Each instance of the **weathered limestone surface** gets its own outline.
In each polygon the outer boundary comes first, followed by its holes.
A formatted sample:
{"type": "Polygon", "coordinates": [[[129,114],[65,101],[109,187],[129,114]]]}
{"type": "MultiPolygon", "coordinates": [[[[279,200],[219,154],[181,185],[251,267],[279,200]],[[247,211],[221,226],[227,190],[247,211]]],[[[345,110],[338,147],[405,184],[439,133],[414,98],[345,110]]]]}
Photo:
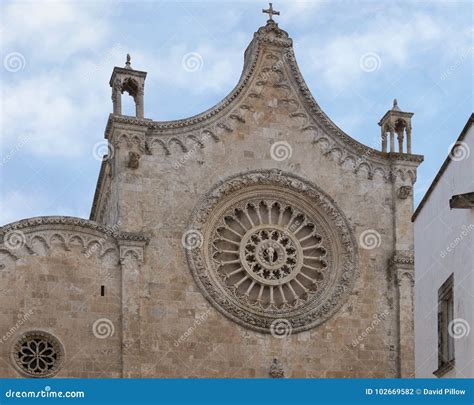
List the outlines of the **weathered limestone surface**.
{"type": "MultiPolygon", "coordinates": [[[[413,202],[411,191],[422,156],[403,153],[384,153],[360,144],[338,129],[321,110],[310,94],[297,68],[290,38],[270,20],[266,26],[259,29],[245,54],[244,72],[234,91],[216,107],[187,120],[163,122],[111,114],[105,133],[113,152],[102,165],[90,221],[80,220],[79,224],[41,219],[20,229],[27,238],[21,250],[1,246],[0,278],[2,285],[0,335],[6,334],[24,313],[32,308],[34,314],[15,330],[1,347],[0,377],[18,375],[9,358],[11,344],[22,332],[32,329],[48,330],[64,344],[66,361],[58,377],[106,376],[111,377],[268,377],[274,358],[284,371],[284,377],[387,377],[410,376],[413,372],[413,240],[410,219],[413,202]],[[193,278],[181,237],[189,230],[193,210],[216,185],[249,172],[274,170],[300,178],[324,192],[347,222],[353,244],[354,266],[350,288],[346,287],[338,310],[318,326],[280,338],[233,321],[216,309],[193,278]],[[111,320],[115,333],[103,340],[93,334],[93,323],[102,317],[111,320]],[[84,253],[97,238],[101,247],[89,257],[84,253]],[[105,285],[106,295],[100,297],[101,285],[105,285]]],[[[113,96],[120,95],[120,83],[114,83],[113,96]]],[[[4,236],[18,225],[1,228],[4,236]]]]}

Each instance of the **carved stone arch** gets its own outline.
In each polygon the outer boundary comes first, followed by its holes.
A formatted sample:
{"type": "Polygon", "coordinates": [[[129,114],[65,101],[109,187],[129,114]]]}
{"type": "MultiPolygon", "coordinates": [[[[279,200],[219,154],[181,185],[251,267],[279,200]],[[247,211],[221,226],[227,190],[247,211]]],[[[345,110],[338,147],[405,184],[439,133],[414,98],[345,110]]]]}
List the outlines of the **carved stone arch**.
{"type": "Polygon", "coordinates": [[[360,163],[359,163],[355,171],[356,173],[365,172],[367,173],[367,177],[369,177],[369,178],[373,176],[373,170],[371,166],[368,162],[362,162],[360,163]]]}
{"type": "Polygon", "coordinates": [[[409,125],[408,121],[402,118],[397,118],[397,119],[394,123],[393,127],[396,133],[397,132],[402,131],[409,126],[409,125]]]}
{"type": "Polygon", "coordinates": [[[135,99],[138,95],[140,91],[140,86],[138,82],[135,78],[131,77],[124,78],[121,84],[121,91],[122,93],[126,92],[135,99]]]}
{"type": "Polygon", "coordinates": [[[188,150],[184,144],[179,138],[174,137],[168,140],[168,147],[171,151],[171,145],[175,144],[178,145],[183,153],[186,153],[188,150]]]}
{"type": "Polygon", "coordinates": [[[170,155],[170,151],[168,147],[164,141],[160,139],[154,139],[151,141],[150,148],[151,152],[153,153],[155,149],[155,145],[160,145],[165,155],[170,155]]]}
{"type": "Polygon", "coordinates": [[[339,163],[344,156],[343,150],[342,149],[335,146],[333,146],[324,154],[327,154],[331,156],[331,158],[339,163]]]}
{"type": "Polygon", "coordinates": [[[135,143],[135,144],[139,145],[143,142],[142,141],[139,136],[135,135],[130,135],[130,140],[131,144],[135,143]]]}
{"type": "Polygon", "coordinates": [[[374,170],[374,178],[376,174],[377,175],[385,181],[386,179],[386,172],[383,168],[379,167],[375,167],[374,170]]]}
{"type": "Polygon", "coordinates": [[[128,149],[131,145],[130,144],[130,139],[128,135],[124,133],[119,136],[117,140],[114,144],[114,146],[118,148],[123,144],[125,144],[128,149]]]}
{"type": "Polygon", "coordinates": [[[343,167],[347,167],[351,169],[355,170],[356,166],[356,159],[351,155],[346,155],[341,159],[340,163],[343,167]]]}
{"type": "Polygon", "coordinates": [[[209,136],[213,139],[215,143],[218,143],[220,141],[218,136],[215,133],[208,129],[206,129],[202,131],[203,136],[209,136]]]}
{"type": "Polygon", "coordinates": [[[197,146],[202,149],[206,146],[205,145],[197,136],[193,135],[187,135],[185,139],[187,142],[188,140],[190,144],[193,144],[197,146]]]}
{"type": "Polygon", "coordinates": [[[323,152],[323,153],[331,148],[330,141],[327,137],[323,136],[321,136],[316,140],[316,144],[318,144],[323,152]]]}
{"type": "Polygon", "coordinates": [[[38,235],[33,235],[28,242],[29,247],[35,254],[46,255],[50,249],[48,242],[44,236],[38,235]]]}
{"type": "Polygon", "coordinates": [[[75,242],[78,242],[78,244],[84,251],[86,248],[86,244],[84,239],[81,235],[77,234],[74,234],[70,236],[68,240],[68,244],[69,248],[70,248],[76,244],[75,242]]]}
{"type": "Polygon", "coordinates": [[[143,248],[141,247],[131,246],[121,245],[120,248],[120,261],[123,265],[124,264],[129,260],[135,261],[140,264],[143,262],[143,248]]]}
{"type": "Polygon", "coordinates": [[[85,250],[89,255],[89,256],[96,255],[100,256],[103,249],[104,248],[102,240],[94,238],[94,239],[89,240],[86,245],[85,250]]]}
{"type": "Polygon", "coordinates": [[[405,181],[406,179],[406,174],[405,170],[401,169],[396,169],[394,172],[395,177],[399,177],[402,181],[405,181]]]}
{"type": "Polygon", "coordinates": [[[49,244],[52,248],[55,245],[61,245],[65,251],[69,249],[67,243],[66,238],[63,234],[59,233],[56,232],[51,235],[49,239],[49,244]]]}

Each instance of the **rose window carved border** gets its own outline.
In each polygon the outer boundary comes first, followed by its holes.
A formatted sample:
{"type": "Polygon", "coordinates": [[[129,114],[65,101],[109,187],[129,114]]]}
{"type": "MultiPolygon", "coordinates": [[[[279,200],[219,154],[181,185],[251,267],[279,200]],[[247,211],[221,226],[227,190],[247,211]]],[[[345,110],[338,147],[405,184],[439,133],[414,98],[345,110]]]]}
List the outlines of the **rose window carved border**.
{"type": "Polygon", "coordinates": [[[356,266],[356,246],[348,221],[332,200],[314,185],[297,176],[275,170],[260,170],[240,174],[220,183],[202,198],[193,212],[188,229],[202,233],[203,242],[186,251],[188,262],[194,278],[204,295],[216,309],[239,324],[261,332],[270,333],[272,322],[282,318],[290,322],[293,333],[312,328],[330,318],[345,301],[352,287],[356,266]]]}

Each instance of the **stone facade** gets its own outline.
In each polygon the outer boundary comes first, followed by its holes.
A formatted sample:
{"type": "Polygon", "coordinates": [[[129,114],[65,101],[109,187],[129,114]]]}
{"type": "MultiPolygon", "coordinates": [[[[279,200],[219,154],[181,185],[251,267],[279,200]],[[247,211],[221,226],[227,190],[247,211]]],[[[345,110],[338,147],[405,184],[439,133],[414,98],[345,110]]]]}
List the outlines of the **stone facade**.
{"type": "MultiPolygon", "coordinates": [[[[63,352],[57,377],[407,377],[413,375],[413,280],[412,189],[422,156],[409,153],[380,151],[364,146],[345,134],[325,115],[311,95],[297,67],[290,37],[272,20],[258,30],[245,53],[244,69],[238,85],[221,103],[201,114],[185,120],[161,122],[143,118],[146,73],[132,69],[129,57],[125,68],[115,68],[111,81],[114,108],[104,133],[110,149],[102,164],[90,219],[47,217],[24,220],[1,228],[3,241],[0,247],[1,312],[0,377],[23,375],[11,357],[19,340],[28,331],[44,331],[60,341],[63,352]],[[132,94],[137,104],[137,117],[122,116],[119,99],[124,91],[132,94]]],[[[394,106],[383,118],[382,143],[389,128],[401,111],[394,106]]],[[[411,132],[410,113],[405,113],[403,127],[411,132]]]]}

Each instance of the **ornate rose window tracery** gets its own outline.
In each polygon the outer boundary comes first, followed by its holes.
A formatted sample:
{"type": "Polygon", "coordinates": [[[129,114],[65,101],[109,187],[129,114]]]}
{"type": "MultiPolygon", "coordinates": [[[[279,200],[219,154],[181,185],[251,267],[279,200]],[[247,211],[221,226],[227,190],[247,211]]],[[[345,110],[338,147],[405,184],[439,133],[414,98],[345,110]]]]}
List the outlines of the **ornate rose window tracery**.
{"type": "Polygon", "coordinates": [[[41,331],[31,331],[23,334],[15,343],[13,349],[12,356],[14,363],[21,373],[29,377],[40,377],[44,378],[53,376],[59,371],[62,366],[64,357],[64,351],[60,342],[51,334],[41,331]]]}
{"type": "Polygon", "coordinates": [[[202,243],[187,251],[188,261],[196,281],[209,301],[225,315],[245,326],[264,332],[270,332],[273,320],[284,319],[289,322],[294,332],[305,330],[322,322],[333,314],[342,303],[350,289],[354,272],[355,252],[351,233],[346,220],[330,199],[314,186],[299,178],[276,171],[261,171],[240,175],[220,184],[203,199],[195,210],[189,228],[202,233],[202,243]]]}

